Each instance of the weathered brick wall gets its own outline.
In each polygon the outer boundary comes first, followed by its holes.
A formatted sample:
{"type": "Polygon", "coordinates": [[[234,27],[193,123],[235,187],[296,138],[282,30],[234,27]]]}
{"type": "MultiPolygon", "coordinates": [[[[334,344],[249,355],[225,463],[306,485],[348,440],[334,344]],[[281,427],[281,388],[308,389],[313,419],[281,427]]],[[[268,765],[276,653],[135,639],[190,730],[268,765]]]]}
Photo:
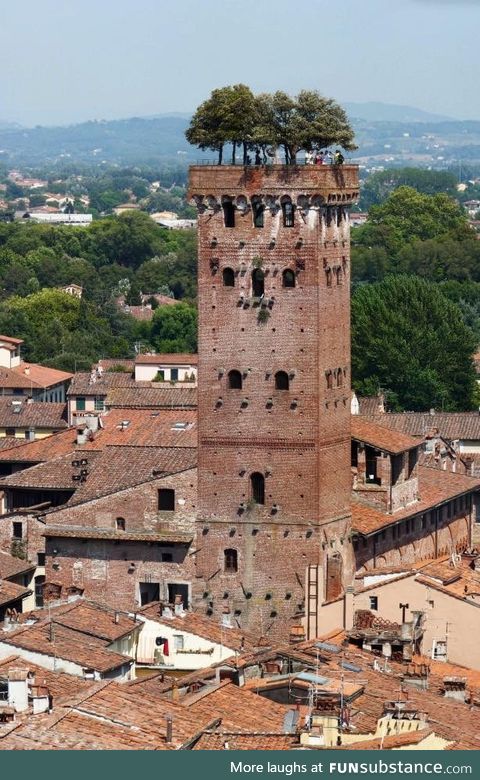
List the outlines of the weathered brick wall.
{"type": "MultiPolygon", "coordinates": [[[[191,168],[190,193],[199,207],[199,466],[198,592],[207,593],[215,611],[227,589],[224,580],[240,594],[242,625],[248,625],[260,615],[278,626],[299,609],[307,564],[322,562],[324,553],[315,537],[304,538],[310,527],[326,526],[331,544],[339,544],[340,534],[348,538],[350,491],[350,292],[348,204],[355,200],[358,186],[356,169],[264,168],[243,169],[228,167],[191,168]],[[265,476],[265,505],[255,509],[256,536],[251,534],[249,512],[238,508],[251,499],[250,475],[257,471],[265,476]],[[223,571],[223,551],[232,546],[231,532],[235,530],[240,565],[237,575],[212,575],[220,567],[223,571]],[[246,582],[251,590],[264,590],[277,583],[276,609],[265,603],[265,594],[244,599],[246,582]],[[253,298],[252,273],[259,265],[264,274],[264,306],[253,298]],[[281,202],[287,196],[295,207],[294,227],[284,227],[281,202]],[[224,198],[231,199],[235,207],[235,228],[225,227],[222,203],[224,198]],[[252,198],[259,198],[264,206],[264,227],[253,227],[252,198]],[[291,377],[288,390],[275,390],[275,372],[284,371],[291,377]],[[235,390],[228,388],[228,371],[241,371],[243,387],[235,390]],[[286,269],[295,272],[295,288],[283,287],[282,274],[286,269]],[[234,271],[234,286],[223,285],[223,269],[234,271]]],[[[351,558],[344,540],[345,571],[351,574],[351,558]]]]}
{"type": "Polygon", "coordinates": [[[197,480],[196,469],[190,469],[184,472],[160,478],[78,505],[62,507],[46,515],[47,523],[53,525],[99,527],[114,530],[116,517],[125,519],[125,531],[160,531],[164,529],[193,532],[197,501],[197,480]],[[162,488],[173,488],[175,492],[175,512],[158,512],[158,490],[162,488]]]}
{"type": "Polygon", "coordinates": [[[129,541],[119,542],[108,540],[87,540],[71,538],[47,538],[47,553],[46,582],[61,587],[60,591],[56,590],[53,594],[54,599],[67,597],[72,587],[83,591],[84,597],[124,610],[133,610],[139,607],[139,582],[159,583],[159,597],[168,601],[168,582],[191,582],[194,578],[194,559],[187,546],[176,545],[172,547],[164,544],[129,541]],[[172,554],[173,562],[162,562],[162,555],[166,552],[172,554]]]}
{"type": "MultiPolygon", "coordinates": [[[[103,540],[53,537],[47,539],[46,581],[61,587],[61,593],[55,592],[53,598],[68,596],[68,588],[75,587],[83,591],[85,596],[124,609],[133,609],[139,606],[139,582],[159,583],[161,598],[168,599],[167,583],[173,581],[192,583],[194,576],[194,559],[191,548],[187,545],[127,540],[103,540]],[[173,555],[173,562],[161,561],[165,553],[173,555]]],[[[171,531],[194,535],[197,491],[195,468],[184,472],[151,481],[87,503],[60,509],[47,515],[48,526],[94,527],[115,530],[116,519],[121,516],[125,521],[125,532],[160,532],[171,531]],[[158,512],[158,492],[159,488],[173,488],[175,492],[175,512],[158,512]]]]}
{"type": "Polygon", "coordinates": [[[357,572],[375,568],[393,567],[450,554],[455,551],[460,551],[470,546],[470,518],[468,512],[462,512],[456,517],[448,519],[446,513],[442,510],[435,535],[435,524],[430,522],[429,515],[426,527],[422,527],[421,517],[414,518],[413,526],[408,533],[403,527],[400,537],[393,537],[392,528],[388,528],[381,534],[377,534],[375,540],[371,537],[355,541],[355,556],[357,572]]]}
{"type": "Polygon", "coordinates": [[[43,535],[45,528],[44,524],[37,515],[23,512],[21,513],[14,513],[0,516],[0,549],[7,553],[16,555],[37,564],[37,554],[45,552],[45,541],[43,535]],[[13,539],[13,523],[22,523],[22,540],[18,541],[13,539]]]}

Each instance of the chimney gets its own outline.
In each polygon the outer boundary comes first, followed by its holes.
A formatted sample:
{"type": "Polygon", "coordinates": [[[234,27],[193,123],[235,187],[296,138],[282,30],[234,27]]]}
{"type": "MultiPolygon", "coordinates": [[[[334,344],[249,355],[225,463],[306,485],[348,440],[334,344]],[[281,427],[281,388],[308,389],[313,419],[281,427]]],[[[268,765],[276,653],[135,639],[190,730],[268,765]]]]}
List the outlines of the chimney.
{"type": "Polygon", "coordinates": [[[464,703],[466,702],[467,698],[466,678],[456,677],[444,677],[443,681],[444,697],[464,703]]]}
{"type": "Polygon", "coordinates": [[[173,739],[173,719],[171,715],[167,715],[166,718],[166,739],[164,740],[168,743],[171,743],[173,739]]]}
{"type": "Polygon", "coordinates": [[[24,369],[24,373],[27,377],[28,376],[30,375],[30,367],[28,366],[27,365],[24,369]]]}
{"type": "Polygon", "coordinates": [[[226,607],[223,607],[221,621],[221,626],[225,628],[232,628],[231,614],[228,606],[224,606],[226,607]]]}
{"type": "Polygon", "coordinates": [[[183,601],[183,597],[179,594],[178,593],[175,597],[174,606],[175,615],[183,615],[184,613],[183,601]]]}
{"type": "Polygon", "coordinates": [[[28,710],[28,669],[11,668],[8,673],[8,704],[14,708],[16,712],[22,712],[28,710]]]}
{"type": "Polygon", "coordinates": [[[353,628],[354,604],[354,590],[353,586],[347,586],[345,590],[344,603],[344,628],[347,632],[353,628]]]}
{"type": "Polygon", "coordinates": [[[119,621],[119,613],[116,611],[114,615],[114,623],[118,625],[119,621]]]}

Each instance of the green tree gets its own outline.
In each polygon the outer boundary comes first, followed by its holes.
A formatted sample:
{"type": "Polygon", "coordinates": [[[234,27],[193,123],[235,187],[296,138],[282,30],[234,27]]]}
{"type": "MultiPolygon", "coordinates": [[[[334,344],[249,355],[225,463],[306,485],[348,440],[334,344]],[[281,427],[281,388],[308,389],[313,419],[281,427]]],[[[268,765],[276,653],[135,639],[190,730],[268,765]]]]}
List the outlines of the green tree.
{"type": "Polygon", "coordinates": [[[195,307],[187,303],[179,303],[172,306],[160,306],[155,310],[151,326],[151,339],[159,353],[178,352],[194,353],[197,349],[197,311],[195,307]]]}
{"type": "Polygon", "coordinates": [[[383,389],[393,408],[422,411],[432,407],[451,411],[472,409],[475,386],[475,376],[472,359],[476,344],[475,337],[463,321],[459,307],[444,296],[436,285],[413,276],[389,276],[380,283],[358,286],[352,298],[352,380],[354,388],[364,395],[383,389]]]}

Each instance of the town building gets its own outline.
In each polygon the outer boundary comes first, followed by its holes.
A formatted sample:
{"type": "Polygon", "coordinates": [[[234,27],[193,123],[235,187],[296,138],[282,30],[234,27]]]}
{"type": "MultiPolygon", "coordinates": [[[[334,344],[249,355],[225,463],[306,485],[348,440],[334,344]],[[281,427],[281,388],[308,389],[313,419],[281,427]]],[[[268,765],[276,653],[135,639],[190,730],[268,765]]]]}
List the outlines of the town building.
{"type": "Polygon", "coordinates": [[[197,354],[141,354],[136,357],[135,362],[135,381],[142,381],[168,382],[174,384],[179,382],[185,383],[192,386],[196,386],[198,360],[197,354]]]}
{"type": "Polygon", "coordinates": [[[21,347],[23,340],[0,335],[0,396],[5,395],[25,396],[35,401],[62,403],[66,401],[66,393],[72,374],[45,366],[23,361],[21,357],[21,347]]]}
{"type": "Polygon", "coordinates": [[[12,616],[5,621],[0,636],[0,658],[5,658],[13,654],[24,660],[51,671],[62,672],[92,680],[112,679],[123,680],[132,679],[135,675],[134,659],[141,624],[134,618],[91,602],[76,600],[51,607],[47,610],[12,616]]]}

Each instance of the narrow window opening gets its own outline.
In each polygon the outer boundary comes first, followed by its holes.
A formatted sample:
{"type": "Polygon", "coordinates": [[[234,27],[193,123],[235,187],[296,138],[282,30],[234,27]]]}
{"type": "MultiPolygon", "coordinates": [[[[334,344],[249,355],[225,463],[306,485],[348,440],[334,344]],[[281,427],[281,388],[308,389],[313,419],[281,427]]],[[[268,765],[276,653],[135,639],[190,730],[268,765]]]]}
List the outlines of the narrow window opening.
{"type": "Polygon", "coordinates": [[[224,550],[224,569],[225,573],[236,573],[238,570],[238,554],[236,549],[229,548],[229,549],[224,550]]]}
{"type": "Polygon", "coordinates": [[[254,297],[262,297],[264,294],[264,272],[260,269],[253,269],[252,276],[252,291],[254,297]]]}
{"type": "Polygon", "coordinates": [[[242,376],[239,370],[231,370],[228,375],[228,385],[230,389],[242,389],[242,376]]]}
{"type": "Polygon", "coordinates": [[[254,503],[261,505],[264,505],[265,501],[265,480],[263,475],[258,472],[253,472],[250,477],[251,493],[251,497],[254,503]]]}
{"type": "Polygon", "coordinates": [[[287,373],[283,371],[278,371],[275,375],[275,388],[278,390],[289,390],[289,377],[287,373]]]}
{"type": "Polygon", "coordinates": [[[235,228],[235,209],[233,203],[229,201],[225,201],[223,204],[224,220],[224,224],[226,228],[235,228]]]}
{"type": "Polygon", "coordinates": [[[293,205],[290,200],[287,200],[282,203],[283,225],[286,229],[294,226],[294,209],[293,205]]]}
{"type": "Polygon", "coordinates": [[[224,268],[223,271],[223,285],[227,287],[234,287],[235,285],[235,277],[234,272],[232,268],[224,268]]]}
{"type": "Polygon", "coordinates": [[[255,228],[264,228],[264,212],[265,208],[262,203],[258,201],[254,201],[252,204],[253,218],[253,223],[255,228]]]}
{"type": "Polygon", "coordinates": [[[296,283],[295,274],[291,269],[286,269],[283,273],[283,288],[294,288],[296,283]]]}
{"type": "Polygon", "coordinates": [[[115,523],[116,521],[116,530],[123,531],[125,531],[126,526],[125,519],[121,517],[117,517],[115,523]]]}

